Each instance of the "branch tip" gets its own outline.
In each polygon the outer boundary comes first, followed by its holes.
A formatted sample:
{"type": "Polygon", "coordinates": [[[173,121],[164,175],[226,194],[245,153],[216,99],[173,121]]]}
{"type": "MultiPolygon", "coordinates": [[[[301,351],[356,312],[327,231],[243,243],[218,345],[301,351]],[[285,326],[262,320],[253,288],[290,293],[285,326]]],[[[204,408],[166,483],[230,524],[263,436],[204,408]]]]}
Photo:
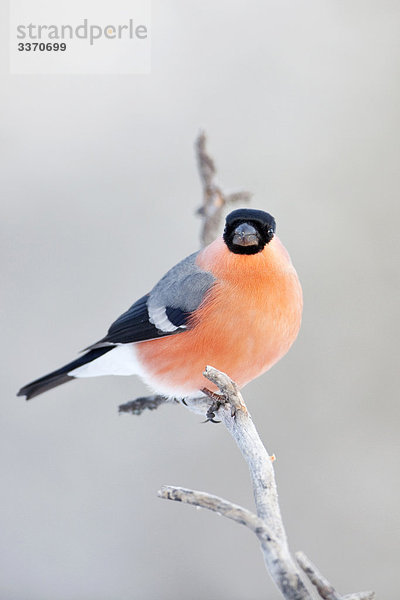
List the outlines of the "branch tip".
{"type": "Polygon", "coordinates": [[[214,512],[219,516],[223,516],[247,527],[257,535],[262,542],[267,542],[276,544],[276,540],[265,524],[257,515],[246,509],[229,501],[214,495],[205,492],[173,486],[163,485],[157,493],[158,497],[188,504],[199,508],[203,508],[214,512]]]}
{"type": "Polygon", "coordinates": [[[350,594],[343,596],[339,594],[326,578],[321,573],[318,569],[308,558],[303,551],[298,551],[295,555],[298,563],[313,585],[314,585],[318,592],[320,597],[324,600],[375,600],[375,593],[370,591],[350,594]]]}
{"type": "Polygon", "coordinates": [[[222,395],[226,397],[228,403],[236,410],[240,410],[247,414],[247,409],[237,384],[226,374],[209,365],[207,365],[203,374],[203,375],[218,387],[222,395]]]}
{"type": "Polygon", "coordinates": [[[231,204],[246,203],[250,200],[252,194],[243,191],[225,194],[215,181],[216,169],[214,161],[209,154],[206,147],[207,139],[206,135],[204,131],[200,131],[195,143],[196,154],[199,174],[203,190],[203,197],[202,206],[196,211],[202,218],[203,222],[200,237],[202,247],[214,241],[218,234],[222,221],[224,209],[231,204]]]}

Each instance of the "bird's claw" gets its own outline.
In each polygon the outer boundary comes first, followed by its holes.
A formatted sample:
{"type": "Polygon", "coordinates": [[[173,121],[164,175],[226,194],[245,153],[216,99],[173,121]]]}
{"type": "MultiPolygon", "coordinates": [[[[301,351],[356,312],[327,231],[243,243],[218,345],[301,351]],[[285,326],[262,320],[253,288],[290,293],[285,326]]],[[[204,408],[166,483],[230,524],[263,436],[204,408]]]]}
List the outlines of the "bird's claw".
{"type": "MultiPolygon", "coordinates": [[[[227,399],[225,396],[212,391],[207,388],[203,388],[201,391],[206,395],[213,401],[209,407],[206,414],[207,419],[203,423],[211,422],[214,423],[221,423],[221,421],[215,420],[215,414],[219,409],[223,405],[227,403],[227,399]]],[[[233,417],[236,412],[232,406],[231,414],[233,417]],[[234,414],[232,414],[232,410],[234,410],[234,414]]]]}
{"type": "Polygon", "coordinates": [[[202,423],[212,422],[213,423],[220,423],[222,422],[215,419],[215,414],[219,409],[221,405],[221,403],[219,400],[215,400],[210,406],[207,411],[206,415],[207,419],[202,423]]]}
{"type": "MultiPolygon", "coordinates": [[[[225,403],[225,398],[207,389],[207,391],[203,390],[206,394],[213,399],[213,401],[206,413],[207,419],[203,423],[211,422],[214,423],[218,423],[222,422],[215,419],[215,412],[220,408],[221,404],[225,403]]],[[[183,398],[179,401],[186,406],[188,406],[187,401],[183,398]]]]}
{"type": "MultiPolygon", "coordinates": [[[[207,418],[206,420],[201,423],[206,423],[210,422],[216,424],[218,424],[222,422],[218,420],[216,420],[213,418],[207,418]]],[[[211,414],[213,414],[212,412],[211,414]]],[[[208,413],[207,414],[208,416],[208,413]]]]}

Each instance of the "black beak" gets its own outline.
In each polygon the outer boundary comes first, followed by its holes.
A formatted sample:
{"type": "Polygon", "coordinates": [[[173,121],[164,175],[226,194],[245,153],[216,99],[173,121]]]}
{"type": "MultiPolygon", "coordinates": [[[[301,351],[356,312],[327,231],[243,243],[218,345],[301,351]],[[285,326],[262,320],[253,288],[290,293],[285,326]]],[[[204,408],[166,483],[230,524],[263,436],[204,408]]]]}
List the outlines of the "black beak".
{"type": "Polygon", "coordinates": [[[260,238],[259,234],[255,228],[251,225],[247,223],[242,223],[234,229],[232,241],[234,245],[243,246],[258,246],[260,238]]]}

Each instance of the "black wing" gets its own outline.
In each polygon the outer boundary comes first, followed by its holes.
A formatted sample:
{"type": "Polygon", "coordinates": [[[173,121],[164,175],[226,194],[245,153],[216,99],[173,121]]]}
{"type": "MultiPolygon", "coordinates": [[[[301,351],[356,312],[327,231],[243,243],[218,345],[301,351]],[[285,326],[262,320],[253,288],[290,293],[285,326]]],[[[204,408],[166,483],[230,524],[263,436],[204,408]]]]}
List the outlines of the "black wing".
{"type": "Polygon", "coordinates": [[[151,292],[138,300],[112,324],[104,338],[89,348],[90,349],[112,345],[132,343],[154,339],[183,332],[190,324],[190,317],[200,306],[215,281],[214,277],[211,273],[204,271],[197,266],[196,261],[197,253],[191,255],[173,267],[158,283],[151,292]]]}
{"type": "Polygon", "coordinates": [[[166,307],[166,315],[171,324],[177,328],[173,331],[164,331],[158,328],[150,321],[147,302],[150,294],[147,294],[138,300],[111,325],[106,336],[89,348],[97,348],[109,345],[132,343],[154,339],[165,336],[179,333],[185,330],[191,313],[176,308],[166,307]]]}

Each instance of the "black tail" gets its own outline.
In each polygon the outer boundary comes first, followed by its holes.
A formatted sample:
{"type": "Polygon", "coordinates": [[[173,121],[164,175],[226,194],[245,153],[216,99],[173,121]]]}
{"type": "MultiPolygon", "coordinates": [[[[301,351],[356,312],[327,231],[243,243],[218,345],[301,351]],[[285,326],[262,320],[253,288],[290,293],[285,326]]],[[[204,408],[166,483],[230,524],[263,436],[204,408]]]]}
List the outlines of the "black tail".
{"type": "Polygon", "coordinates": [[[115,346],[109,346],[91,350],[74,361],[53,372],[30,383],[20,389],[17,395],[20,396],[26,396],[26,401],[42,393],[76,378],[67,374],[76,368],[93,361],[112,349],[115,346]]]}

